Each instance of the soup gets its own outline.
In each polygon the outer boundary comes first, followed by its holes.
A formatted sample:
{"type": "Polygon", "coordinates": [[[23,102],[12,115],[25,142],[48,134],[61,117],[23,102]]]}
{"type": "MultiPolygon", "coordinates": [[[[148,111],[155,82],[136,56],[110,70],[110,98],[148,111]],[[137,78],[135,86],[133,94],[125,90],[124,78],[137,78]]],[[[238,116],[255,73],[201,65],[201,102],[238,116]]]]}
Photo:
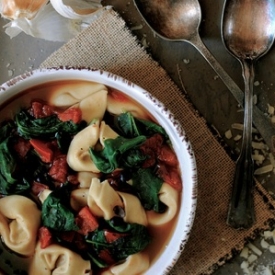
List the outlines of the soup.
{"type": "Polygon", "coordinates": [[[16,269],[24,262],[24,272],[31,275],[56,273],[61,274],[143,274],[157,258],[168,242],[176,223],[182,185],[177,159],[166,132],[142,106],[121,92],[99,83],[79,81],[58,81],[35,87],[25,91],[19,96],[5,103],[0,109],[1,124],[0,133],[0,153],[1,157],[0,180],[0,233],[2,238],[4,254],[0,268],[7,270],[7,262],[9,268],[16,269]]]}

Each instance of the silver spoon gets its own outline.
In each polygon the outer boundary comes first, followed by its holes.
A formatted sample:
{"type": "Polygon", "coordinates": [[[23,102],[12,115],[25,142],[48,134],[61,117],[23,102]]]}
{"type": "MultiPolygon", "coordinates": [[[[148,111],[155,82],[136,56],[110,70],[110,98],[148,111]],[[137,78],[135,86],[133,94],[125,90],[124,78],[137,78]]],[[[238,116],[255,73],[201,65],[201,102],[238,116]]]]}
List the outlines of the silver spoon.
{"type": "MultiPolygon", "coordinates": [[[[172,41],[184,41],[189,43],[197,49],[211,66],[230,91],[240,105],[243,106],[244,95],[240,88],[235,83],[225,71],[205,46],[202,41],[199,34],[199,28],[201,21],[201,9],[198,0],[133,0],[138,10],[145,21],[158,35],[164,39],[172,41]]],[[[275,154],[275,129],[270,120],[255,106],[253,109],[253,122],[272,153],[275,154]]]]}
{"type": "Polygon", "coordinates": [[[252,120],[253,98],[254,66],[255,61],[267,53],[273,44],[275,32],[275,0],[230,0],[225,2],[224,6],[222,22],[222,35],[224,44],[230,53],[240,61],[242,68],[245,87],[244,120],[244,127],[241,152],[237,160],[231,200],[227,219],[227,223],[231,226],[238,229],[251,227],[255,219],[253,200],[253,176],[252,141],[252,120]]]}

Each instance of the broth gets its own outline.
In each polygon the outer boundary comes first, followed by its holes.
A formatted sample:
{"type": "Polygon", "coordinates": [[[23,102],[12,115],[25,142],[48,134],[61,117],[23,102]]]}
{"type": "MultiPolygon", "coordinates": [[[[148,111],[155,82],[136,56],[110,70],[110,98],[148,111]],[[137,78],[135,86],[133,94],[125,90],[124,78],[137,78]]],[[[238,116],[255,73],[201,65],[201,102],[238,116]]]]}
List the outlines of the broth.
{"type": "MultiPolygon", "coordinates": [[[[37,97],[47,102],[51,101],[57,90],[67,88],[72,90],[75,89],[80,91],[83,89],[87,90],[90,84],[90,82],[71,80],[73,81],[63,81],[53,82],[31,88],[25,91],[19,96],[14,97],[0,107],[0,113],[1,121],[11,119],[23,108],[29,107],[31,103],[30,98],[34,99],[37,97]]],[[[152,242],[145,250],[149,255],[151,265],[155,262],[167,245],[172,235],[177,219],[177,214],[172,220],[161,226],[149,226],[149,231],[153,238],[152,242]]],[[[18,256],[14,253],[12,253],[1,243],[0,250],[1,254],[0,267],[8,274],[13,274],[11,269],[18,270],[18,269],[27,271],[29,262],[32,258],[26,258],[18,256]]],[[[127,100],[130,103],[136,106],[142,116],[148,120],[156,122],[152,115],[139,104],[129,97],[123,94],[123,100],[127,100]]],[[[122,93],[109,87],[108,88],[108,93],[118,96],[122,93]]],[[[64,109],[64,107],[59,107],[60,109],[64,109]]]]}
{"type": "Polygon", "coordinates": [[[30,262],[30,258],[17,255],[9,250],[0,240],[0,275],[1,273],[1,268],[5,273],[3,274],[10,274],[27,275],[28,265],[29,267],[30,262]]]}

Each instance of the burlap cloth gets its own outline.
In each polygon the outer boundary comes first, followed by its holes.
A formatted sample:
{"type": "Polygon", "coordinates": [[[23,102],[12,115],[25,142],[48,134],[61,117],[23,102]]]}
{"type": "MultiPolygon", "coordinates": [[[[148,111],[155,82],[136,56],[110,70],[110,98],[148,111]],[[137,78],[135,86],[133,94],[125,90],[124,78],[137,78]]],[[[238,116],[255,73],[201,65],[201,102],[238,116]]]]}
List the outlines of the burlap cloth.
{"type": "Polygon", "coordinates": [[[234,169],[234,163],[206,126],[206,122],[193,108],[184,97],[182,92],[172,81],[162,67],[155,62],[138,43],[137,39],[133,36],[123,20],[115,11],[106,9],[89,27],[54,53],[41,64],[41,68],[58,66],[62,65],[69,66],[92,67],[109,71],[119,75],[139,85],[150,92],[168,107],[182,124],[193,146],[196,158],[198,171],[198,202],[195,220],[190,238],[179,260],[170,274],[174,275],[185,274],[183,275],[209,274],[218,266],[223,264],[225,260],[232,257],[232,250],[240,250],[248,238],[253,238],[258,229],[267,228],[269,220],[274,218],[272,202],[265,190],[258,183],[255,198],[257,222],[250,230],[242,231],[237,231],[229,227],[225,223],[234,169]]]}

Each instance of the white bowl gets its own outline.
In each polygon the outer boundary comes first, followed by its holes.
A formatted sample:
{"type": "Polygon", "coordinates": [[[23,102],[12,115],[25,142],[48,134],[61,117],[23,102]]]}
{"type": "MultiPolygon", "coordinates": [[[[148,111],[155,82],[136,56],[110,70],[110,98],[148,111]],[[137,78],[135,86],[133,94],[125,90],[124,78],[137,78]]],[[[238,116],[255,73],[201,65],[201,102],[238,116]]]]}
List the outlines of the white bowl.
{"type": "Polygon", "coordinates": [[[126,94],[144,106],[167,132],[169,136],[179,161],[183,186],[183,191],[181,197],[181,203],[176,226],[168,244],[159,257],[146,272],[145,275],[167,274],[175,264],[182,252],[189,237],[195,215],[197,186],[197,173],[194,153],[186,135],[179,122],[173,116],[165,106],[149,93],[140,87],[121,77],[105,71],[95,69],[75,68],[61,68],[40,69],[29,72],[14,78],[0,86],[0,105],[16,96],[21,92],[31,87],[54,81],[65,80],[77,80],[92,81],[101,83],[118,90],[126,94]]]}

